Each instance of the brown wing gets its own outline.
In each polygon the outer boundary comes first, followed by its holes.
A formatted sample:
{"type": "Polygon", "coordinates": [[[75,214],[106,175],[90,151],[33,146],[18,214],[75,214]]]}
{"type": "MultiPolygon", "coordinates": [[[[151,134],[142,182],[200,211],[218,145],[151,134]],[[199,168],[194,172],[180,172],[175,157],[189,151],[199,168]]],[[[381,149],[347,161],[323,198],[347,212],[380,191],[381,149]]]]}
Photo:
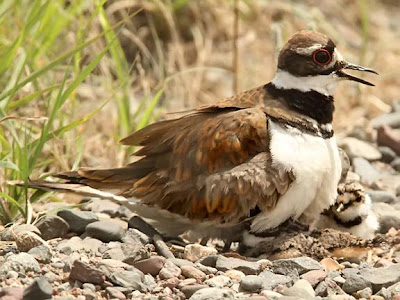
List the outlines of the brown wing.
{"type": "Polygon", "coordinates": [[[143,147],[134,154],[144,158],[121,169],[101,170],[79,170],[80,177],[76,179],[76,174],[64,174],[64,178],[83,183],[99,189],[120,188],[122,196],[140,198],[143,203],[155,206],[195,219],[208,219],[224,222],[239,220],[249,216],[251,210],[257,207],[262,210],[273,208],[279,196],[285,193],[292,180],[291,174],[273,169],[269,152],[269,140],[266,114],[258,108],[239,109],[230,107],[222,109],[206,109],[179,119],[157,122],[141,130],[122,140],[123,144],[143,147]]]}

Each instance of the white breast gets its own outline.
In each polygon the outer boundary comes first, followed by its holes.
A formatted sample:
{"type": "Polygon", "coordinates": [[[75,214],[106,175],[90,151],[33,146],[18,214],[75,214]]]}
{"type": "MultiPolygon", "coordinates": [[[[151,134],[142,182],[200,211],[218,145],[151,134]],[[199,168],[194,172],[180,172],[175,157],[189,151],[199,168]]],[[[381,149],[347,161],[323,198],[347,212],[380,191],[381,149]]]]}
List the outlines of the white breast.
{"type": "Polygon", "coordinates": [[[266,229],[273,228],[282,223],[290,217],[297,219],[302,216],[308,224],[317,220],[320,213],[334,203],[337,195],[337,187],[341,172],[341,162],[335,139],[335,137],[328,139],[304,133],[295,128],[282,126],[269,120],[270,148],[274,167],[286,169],[294,174],[295,180],[291,185],[288,191],[278,200],[277,205],[272,211],[261,214],[255,219],[252,225],[252,231],[260,232],[266,229]]]}

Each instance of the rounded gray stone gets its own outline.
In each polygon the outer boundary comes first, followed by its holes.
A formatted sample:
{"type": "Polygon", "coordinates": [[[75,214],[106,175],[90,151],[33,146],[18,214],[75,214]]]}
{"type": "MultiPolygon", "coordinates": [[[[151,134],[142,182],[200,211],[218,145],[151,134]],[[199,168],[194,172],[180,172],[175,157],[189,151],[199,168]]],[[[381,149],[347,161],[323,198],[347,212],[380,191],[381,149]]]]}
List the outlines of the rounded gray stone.
{"type": "Polygon", "coordinates": [[[256,275],[248,275],[241,279],[240,284],[240,290],[242,290],[248,292],[258,292],[262,289],[263,283],[266,280],[261,277],[256,275]]]}
{"type": "Polygon", "coordinates": [[[192,300],[218,300],[222,299],[231,300],[235,299],[233,291],[227,290],[228,289],[210,288],[204,288],[195,292],[189,299],[192,300]]]}
{"type": "Polygon", "coordinates": [[[20,274],[24,274],[29,271],[32,271],[38,273],[40,272],[40,266],[36,259],[31,255],[27,253],[23,252],[22,252],[18,254],[10,254],[5,256],[5,260],[1,263],[0,268],[0,274],[7,274],[10,270],[18,272],[20,274]]]}
{"type": "Polygon", "coordinates": [[[347,277],[342,287],[343,290],[347,293],[351,294],[369,287],[371,287],[371,284],[366,280],[362,277],[358,275],[352,275],[348,277],[347,277]]]}
{"type": "Polygon", "coordinates": [[[85,230],[86,226],[91,223],[98,221],[98,217],[92,212],[83,211],[75,210],[69,210],[65,209],[67,210],[62,210],[57,213],[57,215],[65,220],[68,224],[70,228],[70,231],[80,234],[82,234],[85,230]]]}
{"type": "Polygon", "coordinates": [[[293,270],[297,270],[298,274],[301,275],[309,271],[314,270],[323,270],[323,266],[318,262],[308,257],[299,257],[295,258],[285,259],[280,259],[276,260],[271,263],[271,269],[276,273],[284,275],[288,275],[293,274],[293,270]]]}
{"type": "Polygon", "coordinates": [[[391,148],[384,146],[379,146],[378,149],[382,155],[381,160],[383,162],[387,164],[389,164],[395,159],[397,155],[396,154],[391,148]]]}
{"type": "Polygon", "coordinates": [[[62,237],[66,234],[67,234],[70,228],[69,224],[62,218],[58,216],[54,215],[46,215],[40,219],[39,220],[35,225],[41,232],[43,234],[41,235],[44,240],[48,240],[60,237],[62,237]]]}
{"type": "Polygon", "coordinates": [[[104,242],[117,241],[121,241],[121,240],[125,233],[125,230],[118,224],[114,222],[110,221],[97,221],[87,225],[85,231],[88,235],[89,236],[100,240],[104,242]]]}
{"type": "Polygon", "coordinates": [[[390,192],[377,190],[371,190],[367,191],[367,193],[370,197],[373,203],[374,202],[382,202],[390,204],[396,202],[396,196],[390,192]]]}

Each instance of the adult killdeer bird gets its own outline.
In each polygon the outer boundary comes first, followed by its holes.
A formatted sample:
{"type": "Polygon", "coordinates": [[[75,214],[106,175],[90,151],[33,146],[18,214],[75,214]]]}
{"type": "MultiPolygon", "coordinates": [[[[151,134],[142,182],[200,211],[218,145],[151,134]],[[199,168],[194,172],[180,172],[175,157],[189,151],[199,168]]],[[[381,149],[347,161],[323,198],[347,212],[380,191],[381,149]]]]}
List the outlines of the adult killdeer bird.
{"type": "Polygon", "coordinates": [[[134,153],[142,159],[121,168],[82,170],[57,175],[67,182],[62,184],[31,181],[31,186],[44,189],[55,189],[90,194],[95,190],[104,191],[102,196],[113,198],[108,192],[115,194],[118,199],[140,199],[133,204],[140,213],[163,224],[165,230],[179,232],[191,227],[209,237],[229,234],[230,238],[236,239],[235,230],[224,230],[231,228],[242,229],[241,224],[245,223],[251,233],[262,234],[292,220],[297,220],[309,225],[317,220],[321,212],[335,203],[341,171],[341,164],[332,126],[334,107],[333,93],[340,81],[349,80],[373,86],[369,82],[346,73],[346,69],[376,73],[371,69],[346,62],[329,37],[315,31],[301,31],[292,36],[280,52],[276,76],[270,83],[213,104],[199,107],[183,117],[154,123],[123,139],[121,144],[142,147],[134,153]]]}
{"type": "Polygon", "coordinates": [[[317,224],[317,228],[321,229],[330,228],[347,232],[365,239],[372,239],[379,228],[379,223],[377,218],[371,208],[372,203],[370,198],[360,183],[353,181],[349,181],[339,185],[338,190],[338,196],[336,202],[327,210],[322,214],[320,219],[317,224]]]}

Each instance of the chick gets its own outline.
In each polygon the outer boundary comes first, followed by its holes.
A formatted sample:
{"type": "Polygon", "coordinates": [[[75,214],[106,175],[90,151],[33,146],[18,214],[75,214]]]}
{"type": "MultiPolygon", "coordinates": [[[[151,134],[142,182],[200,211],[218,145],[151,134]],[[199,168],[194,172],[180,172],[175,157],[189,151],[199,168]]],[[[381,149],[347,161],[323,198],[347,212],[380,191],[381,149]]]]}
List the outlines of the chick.
{"type": "Polygon", "coordinates": [[[338,185],[338,196],[335,204],[333,205],[321,215],[320,219],[317,224],[317,228],[321,229],[330,228],[347,232],[365,239],[372,239],[379,228],[379,223],[377,218],[371,208],[371,200],[360,183],[353,181],[348,181],[338,185]]]}

